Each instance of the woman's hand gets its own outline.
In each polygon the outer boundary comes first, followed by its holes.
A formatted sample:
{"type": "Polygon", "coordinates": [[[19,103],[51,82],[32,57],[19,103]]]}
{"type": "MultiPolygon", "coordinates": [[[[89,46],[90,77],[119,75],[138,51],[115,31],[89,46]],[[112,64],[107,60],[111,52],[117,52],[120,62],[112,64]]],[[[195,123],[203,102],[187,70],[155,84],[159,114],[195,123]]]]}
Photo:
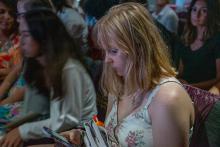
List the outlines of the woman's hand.
{"type": "Polygon", "coordinates": [[[214,86],[210,89],[209,88],[209,92],[216,95],[220,95],[220,91],[218,87],[214,86]]]}
{"type": "Polygon", "coordinates": [[[60,134],[65,137],[65,139],[66,137],[68,141],[73,144],[80,145],[82,143],[81,140],[81,136],[82,130],[78,129],[74,129],[69,131],[63,132],[60,134]]]}
{"type": "Polygon", "coordinates": [[[16,128],[10,131],[10,132],[6,134],[7,135],[3,137],[0,142],[0,146],[3,147],[19,147],[23,142],[23,141],[19,132],[18,128],[16,128]]]}

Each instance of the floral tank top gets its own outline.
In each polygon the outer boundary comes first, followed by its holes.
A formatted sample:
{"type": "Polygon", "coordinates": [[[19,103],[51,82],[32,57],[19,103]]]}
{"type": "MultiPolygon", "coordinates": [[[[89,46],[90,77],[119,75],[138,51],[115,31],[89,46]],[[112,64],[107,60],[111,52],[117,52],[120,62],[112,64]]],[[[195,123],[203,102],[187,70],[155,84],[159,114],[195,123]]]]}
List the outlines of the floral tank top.
{"type": "Polygon", "coordinates": [[[115,100],[111,111],[106,119],[105,124],[105,128],[106,128],[111,146],[116,147],[153,147],[153,146],[152,126],[148,111],[148,108],[153,98],[156,94],[159,89],[160,85],[161,85],[170,81],[180,83],[174,78],[168,78],[161,80],[161,82],[154,89],[149,92],[145,98],[145,104],[140,106],[139,108],[134,111],[122,120],[121,122],[117,123],[117,100],[115,100]]]}

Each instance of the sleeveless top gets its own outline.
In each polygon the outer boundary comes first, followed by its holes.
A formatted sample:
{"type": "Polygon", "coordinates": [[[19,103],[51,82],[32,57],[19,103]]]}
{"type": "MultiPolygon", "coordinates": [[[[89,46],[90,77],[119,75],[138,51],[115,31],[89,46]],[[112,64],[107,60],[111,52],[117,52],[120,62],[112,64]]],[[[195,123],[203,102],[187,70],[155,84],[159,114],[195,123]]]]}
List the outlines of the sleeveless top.
{"type": "Polygon", "coordinates": [[[153,143],[152,126],[150,118],[148,111],[148,108],[154,97],[160,88],[160,85],[164,84],[168,82],[175,82],[179,84],[180,84],[178,80],[174,78],[165,78],[167,79],[162,79],[158,85],[152,90],[148,92],[143,101],[146,104],[141,104],[141,106],[140,106],[127,116],[126,117],[122,119],[122,121],[118,123],[117,116],[117,101],[115,98],[111,111],[106,119],[105,124],[105,128],[106,128],[111,146],[116,147],[120,147],[118,146],[125,147],[153,147],[153,143]]]}

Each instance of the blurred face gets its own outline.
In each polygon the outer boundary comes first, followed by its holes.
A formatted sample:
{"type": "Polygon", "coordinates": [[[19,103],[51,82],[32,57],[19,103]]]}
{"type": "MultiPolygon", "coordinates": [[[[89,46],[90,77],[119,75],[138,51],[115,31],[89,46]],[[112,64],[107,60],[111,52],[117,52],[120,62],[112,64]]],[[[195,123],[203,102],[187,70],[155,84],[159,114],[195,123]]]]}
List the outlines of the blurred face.
{"type": "Polygon", "coordinates": [[[29,57],[33,58],[38,56],[39,54],[39,47],[38,43],[34,40],[29,31],[29,29],[25,20],[23,18],[21,22],[20,20],[19,29],[19,30],[21,37],[21,48],[25,57],[29,57]]]}
{"type": "Polygon", "coordinates": [[[18,1],[17,6],[17,15],[18,13],[17,18],[17,22],[21,23],[20,22],[20,21],[23,17],[23,15],[26,11],[24,7],[24,3],[26,2],[18,1]]]}
{"type": "Polygon", "coordinates": [[[205,1],[203,0],[197,0],[193,7],[192,6],[191,17],[191,22],[193,26],[197,27],[201,26],[205,26],[207,21],[207,5],[205,1]]]}
{"type": "Polygon", "coordinates": [[[0,3],[0,30],[4,32],[4,31],[8,32],[9,30],[10,32],[13,27],[14,23],[14,19],[12,15],[10,14],[12,14],[12,10],[10,9],[5,5],[1,2],[0,3]]]}
{"type": "Polygon", "coordinates": [[[105,62],[108,64],[114,69],[118,76],[120,76],[124,77],[126,73],[126,69],[127,55],[120,49],[112,48],[105,50],[105,62]]]}

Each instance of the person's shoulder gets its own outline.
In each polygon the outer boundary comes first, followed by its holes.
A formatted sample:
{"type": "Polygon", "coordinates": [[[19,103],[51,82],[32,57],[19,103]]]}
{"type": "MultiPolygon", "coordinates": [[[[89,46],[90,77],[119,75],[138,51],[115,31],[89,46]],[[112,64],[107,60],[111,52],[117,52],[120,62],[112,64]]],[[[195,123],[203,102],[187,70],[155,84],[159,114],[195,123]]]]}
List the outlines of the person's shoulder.
{"type": "Polygon", "coordinates": [[[67,59],[67,60],[64,66],[63,71],[72,69],[75,70],[76,69],[80,71],[85,72],[85,68],[83,66],[80,62],[80,61],[77,60],[72,58],[71,58],[67,59]]]}
{"type": "Polygon", "coordinates": [[[175,82],[169,82],[160,86],[160,90],[158,92],[155,96],[155,101],[160,105],[162,105],[166,107],[178,107],[186,103],[191,102],[189,95],[187,93],[183,87],[179,84],[175,82]]]}

